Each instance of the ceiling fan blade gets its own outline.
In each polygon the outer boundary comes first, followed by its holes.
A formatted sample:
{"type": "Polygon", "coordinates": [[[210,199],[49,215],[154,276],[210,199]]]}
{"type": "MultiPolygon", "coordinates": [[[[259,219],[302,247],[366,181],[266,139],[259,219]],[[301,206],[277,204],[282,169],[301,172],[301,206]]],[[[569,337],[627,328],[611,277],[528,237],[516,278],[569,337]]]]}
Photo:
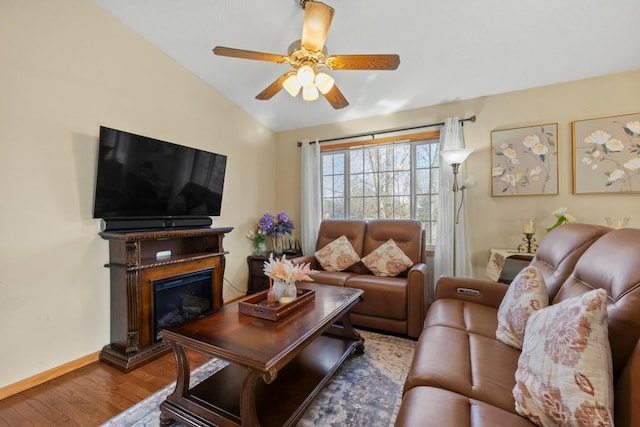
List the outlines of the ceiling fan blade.
{"type": "Polygon", "coordinates": [[[334,13],[334,9],[320,2],[312,1],[305,2],[305,11],[301,44],[306,49],[313,52],[322,51],[334,13]]]}
{"type": "Polygon", "coordinates": [[[360,55],[339,55],[329,56],[326,61],[326,65],[331,69],[341,70],[395,70],[399,66],[400,60],[399,55],[395,54],[375,54],[371,55],[364,54],[360,55]]]}
{"type": "Polygon", "coordinates": [[[281,55],[259,52],[251,51],[219,46],[217,46],[213,49],[213,53],[220,56],[234,57],[237,58],[257,60],[281,63],[285,62],[285,57],[281,55]]]}
{"type": "Polygon", "coordinates": [[[284,81],[291,75],[296,73],[293,71],[288,71],[282,75],[255,97],[256,99],[263,100],[269,100],[281,90],[282,90],[284,81]]]}
{"type": "Polygon", "coordinates": [[[349,103],[346,99],[342,93],[335,84],[333,86],[324,96],[334,109],[341,109],[349,105],[349,103]]]}

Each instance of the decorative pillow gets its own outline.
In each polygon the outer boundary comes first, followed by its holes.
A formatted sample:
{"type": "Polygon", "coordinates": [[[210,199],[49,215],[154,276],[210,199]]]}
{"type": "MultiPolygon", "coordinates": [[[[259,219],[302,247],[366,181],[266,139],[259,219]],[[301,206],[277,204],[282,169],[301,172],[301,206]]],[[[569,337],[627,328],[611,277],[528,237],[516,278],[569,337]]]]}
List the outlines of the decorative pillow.
{"type": "Polygon", "coordinates": [[[546,307],[549,305],[547,289],[542,275],[536,267],[529,266],[523,269],[511,283],[498,309],[498,326],[496,332],[496,338],[502,342],[517,349],[521,349],[524,338],[526,324],[530,316],[536,311],[546,307]]]}
{"type": "Polygon", "coordinates": [[[325,271],[339,272],[344,270],[361,260],[348,240],[344,235],[328,244],[314,253],[314,255],[325,271]]]}
{"type": "Polygon", "coordinates": [[[607,292],[602,289],[597,289],[580,296],[571,298],[534,313],[529,319],[515,377],[516,385],[513,390],[517,412],[539,425],[586,425],[613,426],[613,383],[612,364],[607,321],[607,292]]]}
{"type": "Polygon", "coordinates": [[[362,259],[363,264],[376,276],[385,276],[394,277],[414,265],[412,261],[396,244],[393,239],[390,239],[362,259]]]}

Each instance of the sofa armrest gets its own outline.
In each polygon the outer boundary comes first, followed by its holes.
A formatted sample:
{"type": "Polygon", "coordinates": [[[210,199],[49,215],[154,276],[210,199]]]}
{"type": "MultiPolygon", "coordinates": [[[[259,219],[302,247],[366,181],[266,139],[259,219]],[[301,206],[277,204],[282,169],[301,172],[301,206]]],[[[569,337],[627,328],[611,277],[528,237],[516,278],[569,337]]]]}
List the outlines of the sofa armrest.
{"type": "Polygon", "coordinates": [[[300,264],[304,263],[306,264],[308,263],[313,270],[322,270],[321,266],[320,265],[314,255],[309,255],[305,256],[298,256],[290,259],[290,261],[294,264],[300,264]]]}
{"type": "Polygon", "coordinates": [[[508,289],[507,285],[501,283],[483,280],[444,276],[441,276],[437,282],[435,291],[434,300],[445,298],[450,298],[477,303],[498,308],[502,300],[508,289]]]}
{"type": "Polygon", "coordinates": [[[417,338],[423,330],[423,323],[426,315],[425,294],[428,285],[429,271],[426,263],[419,263],[411,267],[407,274],[407,334],[411,337],[417,338]]]}

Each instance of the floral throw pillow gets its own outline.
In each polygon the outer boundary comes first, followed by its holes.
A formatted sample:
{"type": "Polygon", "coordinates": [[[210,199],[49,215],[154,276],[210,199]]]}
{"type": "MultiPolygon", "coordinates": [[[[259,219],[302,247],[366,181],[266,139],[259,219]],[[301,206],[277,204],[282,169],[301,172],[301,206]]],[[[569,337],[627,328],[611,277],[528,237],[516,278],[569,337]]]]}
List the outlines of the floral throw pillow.
{"type": "Polygon", "coordinates": [[[360,258],[347,238],[343,235],[328,244],[314,253],[316,258],[325,271],[339,272],[346,269],[360,261],[360,258]]]}
{"type": "Polygon", "coordinates": [[[398,247],[393,239],[390,239],[362,259],[363,264],[376,276],[383,276],[394,277],[406,270],[413,265],[412,260],[398,247]]]}
{"type": "Polygon", "coordinates": [[[580,296],[569,299],[534,313],[528,321],[522,352],[519,359],[515,378],[516,382],[513,392],[517,412],[539,425],[586,425],[613,426],[613,382],[611,353],[608,337],[607,312],[607,292],[602,289],[597,289],[580,296]]]}
{"type": "Polygon", "coordinates": [[[524,338],[526,325],[529,318],[534,312],[548,306],[548,295],[546,286],[543,277],[537,268],[529,266],[524,268],[511,283],[499,307],[497,315],[498,319],[498,326],[496,332],[496,338],[502,342],[517,349],[521,349],[524,338]]]}

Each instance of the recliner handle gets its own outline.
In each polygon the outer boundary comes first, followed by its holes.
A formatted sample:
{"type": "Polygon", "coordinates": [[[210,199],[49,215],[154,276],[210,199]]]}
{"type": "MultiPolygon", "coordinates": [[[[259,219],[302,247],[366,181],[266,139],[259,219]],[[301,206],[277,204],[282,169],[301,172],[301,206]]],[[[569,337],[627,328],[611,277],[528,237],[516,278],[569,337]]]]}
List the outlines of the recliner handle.
{"type": "Polygon", "coordinates": [[[457,294],[463,294],[461,295],[470,296],[479,297],[481,294],[479,290],[467,288],[460,288],[460,287],[456,289],[457,294]]]}

